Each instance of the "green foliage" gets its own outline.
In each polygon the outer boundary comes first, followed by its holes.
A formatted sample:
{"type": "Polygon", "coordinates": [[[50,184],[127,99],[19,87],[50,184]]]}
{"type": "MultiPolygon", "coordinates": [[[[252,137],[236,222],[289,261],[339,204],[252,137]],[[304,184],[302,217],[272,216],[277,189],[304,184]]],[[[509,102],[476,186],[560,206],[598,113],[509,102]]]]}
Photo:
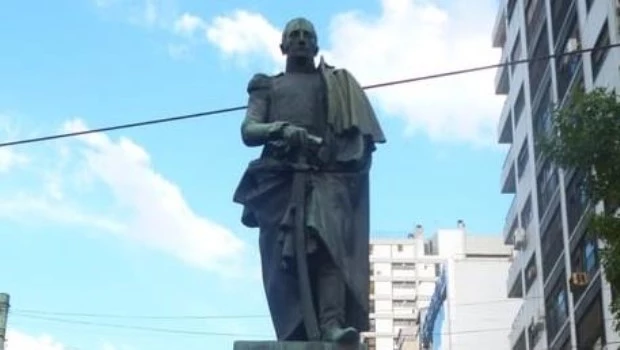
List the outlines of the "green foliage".
{"type": "MultiPolygon", "coordinates": [[[[620,293],[620,218],[614,213],[620,202],[620,105],[616,92],[599,88],[587,93],[580,90],[574,91],[569,102],[565,106],[554,111],[552,122],[553,127],[551,135],[541,139],[539,144],[541,152],[559,166],[565,169],[575,169],[584,170],[585,174],[584,190],[592,203],[604,203],[605,211],[592,216],[588,226],[588,231],[593,233],[605,243],[605,248],[600,252],[601,264],[605,270],[606,278],[615,290],[620,293]]],[[[616,295],[611,308],[616,322],[616,329],[620,332],[620,296],[616,295]]]]}

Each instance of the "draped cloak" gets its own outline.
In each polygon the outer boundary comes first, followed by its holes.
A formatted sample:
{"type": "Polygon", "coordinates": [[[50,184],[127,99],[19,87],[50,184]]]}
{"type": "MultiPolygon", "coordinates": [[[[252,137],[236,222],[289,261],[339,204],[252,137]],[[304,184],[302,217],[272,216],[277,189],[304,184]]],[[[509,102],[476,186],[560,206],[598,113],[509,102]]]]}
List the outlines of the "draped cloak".
{"type": "MultiPolygon", "coordinates": [[[[385,143],[385,138],[369,100],[356,80],[348,71],[328,66],[321,60],[319,67],[325,94],[324,98],[327,123],[330,133],[326,141],[331,146],[332,160],[328,165],[317,165],[314,170],[308,173],[307,194],[305,204],[305,227],[308,234],[308,250],[313,246],[312,239],[321,240],[341,273],[346,285],[345,326],[352,326],[361,331],[368,330],[369,244],[369,172],[375,143],[385,143]]],[[[284,158],[275,157],[264,149],[278,146],[272,142],[264,147],[260,158],[250,162],[234,194],[233,201],[243,205],[242,223],[248,227],[259,227],[259,245],[261,256],[263,284],[278,340],[287,340],[303,322],[296,269],[290,265],[294,260],[294,208],[296,204],[291,200],[294,163],[284,158]]],[[[248,92],[254,89],[264,89],[268,100],[273,91],[273,80],[279,77],[259,74],[250,81],[248,92]]],[[[266,122],[276,121],[268,114],[266,122]]]]}

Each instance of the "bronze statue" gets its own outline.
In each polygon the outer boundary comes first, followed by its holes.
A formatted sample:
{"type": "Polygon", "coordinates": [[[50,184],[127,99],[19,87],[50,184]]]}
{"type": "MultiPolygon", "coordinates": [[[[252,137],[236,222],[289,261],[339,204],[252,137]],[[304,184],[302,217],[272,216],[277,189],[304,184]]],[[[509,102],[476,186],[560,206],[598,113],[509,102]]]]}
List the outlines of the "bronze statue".
{"type": "Polygon", "coordinates": [[[375,144],[386,141],[368,98],[356,80],[348,71],[327,65],[322,58],[317,68],[314,61],[318,53],[318,40],[313,24],[304,18],[296,18],[287,23],[282,35],[281,50],[286,57],[286,71],[272,77],[258,73],[248,83],[249,104],[241,129],[243,142],[248,146],[264,146],[260,158],[250,162],[234,195],[234,200],[244,206],[242,221],[247,227],[258,227],[264,287],[278,340],[321,341],[352,344],[359,341],[359,332],[368,330],[369,244],[369,172],[375,144]]]}

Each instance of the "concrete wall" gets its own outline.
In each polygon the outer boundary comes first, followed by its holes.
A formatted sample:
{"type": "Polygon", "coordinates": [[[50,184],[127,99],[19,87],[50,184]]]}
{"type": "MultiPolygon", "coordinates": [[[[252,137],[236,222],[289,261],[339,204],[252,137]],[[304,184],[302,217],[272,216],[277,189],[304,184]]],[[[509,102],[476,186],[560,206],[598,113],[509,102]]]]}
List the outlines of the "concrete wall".
{"type": "Polygon", "coordinates": [[[446,333],[442,338],[442,349],[475,350],[510,350],[509,338],[510,328],[522,302],[517,299],[508,299],[505,281],[509,264],[508,259],[493,259],[485,258],[481,259],[453,260],[448,263],[448,296],[444,303],[445,317],[440,332],[446,333]]]}

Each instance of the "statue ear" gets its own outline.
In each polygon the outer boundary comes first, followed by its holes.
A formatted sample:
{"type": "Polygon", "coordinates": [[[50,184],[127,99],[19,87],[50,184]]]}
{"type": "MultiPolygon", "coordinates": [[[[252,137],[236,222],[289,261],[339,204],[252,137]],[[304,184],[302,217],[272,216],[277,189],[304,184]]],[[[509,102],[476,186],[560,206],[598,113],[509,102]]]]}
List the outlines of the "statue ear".
{"type": "Polygon", "coordinates": [[[283,43],[282,42],[279,46],[282,54],[285,55],[286,55],[287,48],[285,44],[283,43]]]}

